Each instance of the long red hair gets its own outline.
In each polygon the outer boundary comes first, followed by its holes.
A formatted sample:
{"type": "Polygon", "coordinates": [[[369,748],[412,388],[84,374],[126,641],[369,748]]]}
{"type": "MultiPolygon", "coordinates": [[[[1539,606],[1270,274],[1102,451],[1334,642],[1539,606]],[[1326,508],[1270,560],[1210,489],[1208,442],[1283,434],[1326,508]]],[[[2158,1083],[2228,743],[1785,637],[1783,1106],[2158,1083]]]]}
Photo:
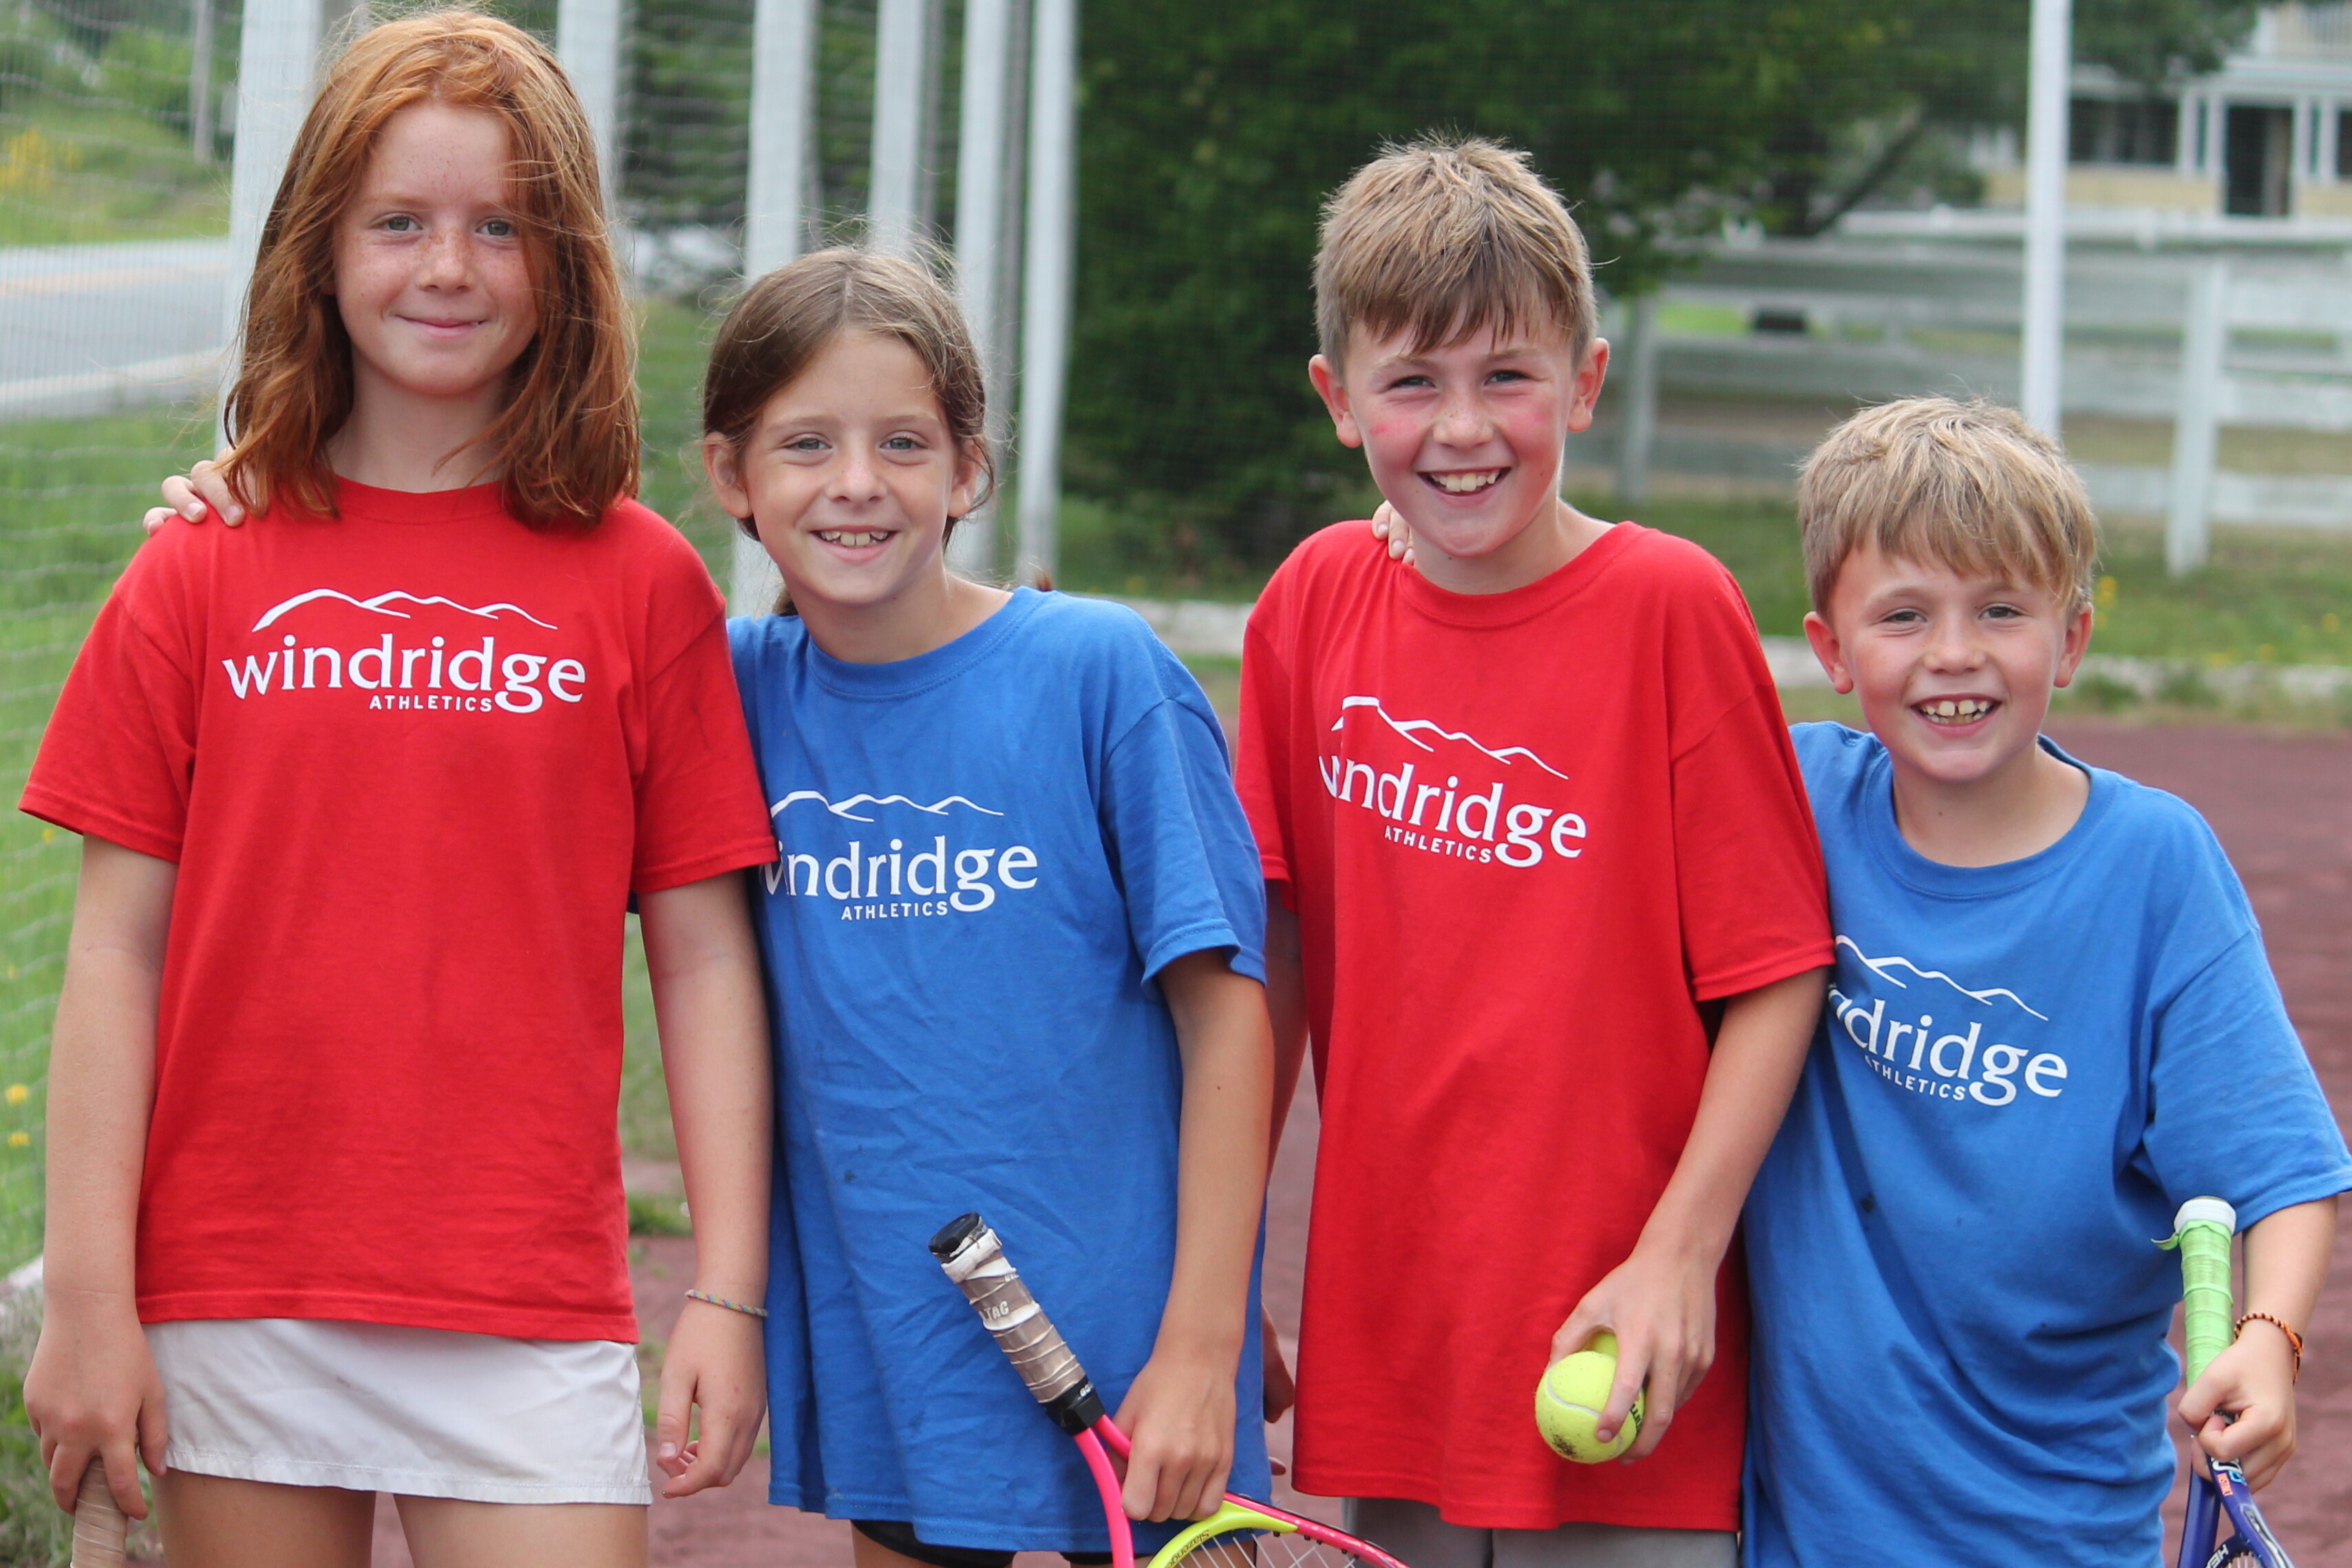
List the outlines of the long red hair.
{"type": "Polygon", "coordinates": [[[615,500],[636,490],[640,445],[631,331],[606,225],[592,132],[573,90],[549,50],[519,28],[477,12],[450,10],[403,18],[368,30],[336,60],[299,134],[264,229],[245,308],[241,368],[227,398],[226,427],[235,449],[226,477],[257,504],[281,498],[306,512],[334,515],[334,476],[325,448],[351,415],[353,400],[352,350],[332,296],[334,226],[357,191],[382,127],[401,110],[424,101],[492,113],[507,128],[514,201],[539,299],[536,335],[509,372],[509,399],[484,440],[502,475],[509,511],[530,526],[593,525],[615,500]]]}

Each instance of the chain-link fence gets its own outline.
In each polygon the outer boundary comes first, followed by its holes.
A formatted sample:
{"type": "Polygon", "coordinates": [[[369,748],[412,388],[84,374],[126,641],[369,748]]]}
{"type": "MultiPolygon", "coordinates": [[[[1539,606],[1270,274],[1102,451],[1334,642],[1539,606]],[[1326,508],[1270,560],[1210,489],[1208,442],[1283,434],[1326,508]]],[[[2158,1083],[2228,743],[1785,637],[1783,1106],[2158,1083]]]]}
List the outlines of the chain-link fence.
{"type": "MultiPolygon", "coordinates": [[[[136,542],[135,520],[161,474],[205,449],[208,429],[194,405],[172,401],[201,382],[219,321],[231,104],[235,103],[237,0],[5,0],[0,6],[0,791],[12,802],[21,787],[58,688],[96,608],[136,542]]],[[[70,910],[77,852],[70,837],[10,811],[0,813],[0,1264],[20,1262],[38,1247],[47,1047],[70,910]]]]}
{"type": "MultiPolygon", "coordinates": [[[[1854,247],[1937,253],[1938,276],[2016,249],[1997,204],[2014,176],[2027,0],[1405,0],[1371,11],[1314,0],[1137,0],[1078,6],[1076,192],[1075,282],[1057,282],[1049,262],[1054,165],[1032,110],[1054,100],[1042,22],[1058,0],[640,0],[619,10],[615,205],[640,283],[647,501],[685,527],[722,582],[730,575],[730,525],[703,500],[692,450],[703,348],[761,216],[750,128],[778,16],[807,21],[805,166],[786,183],[796,246],[851,228],[887,188],[918,234],[968,260],[989,249],[978,324],[995,353],[1001,430],[1068,429],[1054,472],[1063,584],[1132,595],[1245,596],[1306,530],[1370,504],[1360,460],[1337,445],[1303,375],[1314,346],[1307,271],[1319,199],[1386,141],[1447,127],[1510,139],[1578,205],[1605,286],[1622,302],[1664,288],[1650,450],[1719,492],[1717,511],[1644,510],[1733,559],[1772,632],[1802,612],[1782,496],[1790,460],[1858,393],[1987,383],[1968,366],[2014,358],[2014,321],[1957,314],[1944,293],[1885,282],[1854,247]],[[1016,408],[1038,384],[1018,362],[1069,305],[1067,421],[1016,408]],[[886,179],[877,128],[897,102],[915,130],[886,179]],[[913,69],[893,77],[881,36],[920,38],[913,69]],[[1829,289],[1832,259],[1864,283],[1829,289]]],[[[157,478],[205,451],[232,268],[230,209],[245,7],[266,0],[0,0],[0,791],[19,790],[58,681],[122,562],[157,478]]],[[[2169,95],[2173,182],[2147,174],[2163,137],[2100,132],[2116,114],[2080,111],[2084,192],[2221,190],[2240,106],[2225,99],[2255,14],[2251,0],[2079,0],[2080,92],[2093,105],[2169,95]]],[[[38,1248],[44,1066],[76,862],[68,837],[0,812],[0,1267],[38,1248]]],[[[2352,492],[2336,405],[2352,326],[2280,321],[2244,268],[2217,362],[2237,381],[2301,377],[2303,428],[2252,433],[2238,392],[2211,410],[2215,508],[2314,521],[2352,492]],[[2231,475],[2299,476],[2285,503],[2231,475]]],[[[2336,268],[2352,249],[2352,47],[2322,26],[2343,6],[2294,9],[2296,82],[2280,143],[2289,214],[2264,220],[2116,217],[2101,244],[2190,259],[2231,244],[2336,268]]],[[[2347,571],[2297,554],[2292,596],[2258,584],[2147,633],[2186,645],[2234,615],[2225,648],[2352,661],[2347,571]]],[[[2172,415],[2070,413],[2082,450],[2161,504],[2172,415]]],[[[1624,446],[1622,380],[1571,470],[1594,504],[1617,505],[1608,468],[1624,446]]],[[[637,1033],[629,1137],[659,1147],[658,1079],[637,1033]]],[[[2098,352],[2176,362],[2178,327],[2152,318],[2098,352]]],[[[488,6],[555,42],[572,0],[490,0],[488,6]]],[[[1018,467],[993,552],[971,564],[1009,573],[1018,467]]]]}

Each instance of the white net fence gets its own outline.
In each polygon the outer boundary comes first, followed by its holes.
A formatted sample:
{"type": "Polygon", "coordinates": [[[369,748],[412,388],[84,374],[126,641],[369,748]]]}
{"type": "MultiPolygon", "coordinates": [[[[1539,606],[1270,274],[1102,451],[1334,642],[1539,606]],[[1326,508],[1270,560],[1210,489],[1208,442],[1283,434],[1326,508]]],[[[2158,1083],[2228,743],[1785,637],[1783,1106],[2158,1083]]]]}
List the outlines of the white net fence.
{"type": "MultiPolygon", "coordinates": [[[[0,0],[0,791],[14,804],[59,684],[96,609],[136,541],[135,520],[161,474],[205,448],[210,421],[187,397],[205,381],[222,316],[228,136],[220,106],[235,102],[236,0],[0,0]]],[[[12,811],[0,812],[0,1263],[18,1263],[39,1247],[41,1133],[47,1044],[78,860],[73,841],[12,811]]]]}

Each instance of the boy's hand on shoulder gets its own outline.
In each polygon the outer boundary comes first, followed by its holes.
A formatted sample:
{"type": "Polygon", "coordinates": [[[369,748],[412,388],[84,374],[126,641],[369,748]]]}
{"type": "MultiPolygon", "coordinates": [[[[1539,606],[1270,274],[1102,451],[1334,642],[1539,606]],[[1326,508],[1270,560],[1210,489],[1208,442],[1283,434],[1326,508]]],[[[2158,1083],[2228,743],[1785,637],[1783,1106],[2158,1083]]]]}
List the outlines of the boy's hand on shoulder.
{"type": "Polygon", "coordinates": [[[2202,1375],[2182,1394],[2178,1413],[2195,1433],[2202,1453],[2240,1463],[2251,1486],[2261,1489],[2277,1476],[2296,1450],[2293,1356],[2284,1336],[2265,1323],[2250,1322],[2241,1338],[2213,1360],[2202,1375]]]}
{"type": "Polygon", "coordinates": [[[1236,1412],[1234,1361],[1229,1357],[1171,1351],[1158,1348],[1130,1386],[1114,1421],[1130,1438],[1131,1451],[1126,1466],[1123,1504],[1130,1519],[1156,1521],[1204,1518],[1221,1504],[1232,1460],[1236,1412]]]}
{"type": "Polygon", "coordinates": [[[1643,1245],[1585,1295],[1552,1340],[1549,1360],[1555,1362],[1585,1348],[1594,1332],[1609,1329],[1618,1338],[1618,1373],[1596,1430],[1603,1443],[1613,1440],[1639,1392],[1647,1387],[1643,1429],[1622,1462],[1640,1460],[1656,1448],[1679,1409],[1705,1377],[1715,1354],[1717,1259],[1681,1256],[1664,1246],[1643,1245]]]}
{"type": "Polygon", "coordinates": [[[147,510],[142,526],[151,537],[176,516],[191,522],[203,522],[208,516],[232,527],[240,526],[247,517],[243,504],[218,469],[232,452],[225,447],[215,458],[197,461],[186,477],[173,475],[163,480],[161,488],[165,504],[147,510]]]}
{"type": "Polygon", "coordinates": [[[1387,500],[1382,500],[1371,518],[1371,529],[1375,539],[1384,542],[1391,559],[1412,565],[1415,560],[1411,527],[1387,500]]]}

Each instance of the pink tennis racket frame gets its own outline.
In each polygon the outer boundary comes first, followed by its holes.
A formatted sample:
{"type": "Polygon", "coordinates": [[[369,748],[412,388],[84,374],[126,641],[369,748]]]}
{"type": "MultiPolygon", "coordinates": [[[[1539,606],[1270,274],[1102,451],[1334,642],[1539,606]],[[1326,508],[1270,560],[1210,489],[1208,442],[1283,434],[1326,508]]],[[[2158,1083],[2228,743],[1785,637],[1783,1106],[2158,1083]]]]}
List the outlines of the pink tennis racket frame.
{"type": "MultiPolygon", "coordinates": [[[[1000,1238],[976,1214],[968,1214],[943,1228],[929,1243],[930,1251],[965,1295],[1039,1404],[1075,1440],[1097,1485],[1108,1529],[1114,1568],[1136,1568],[1132,1530],[1122,1502],[1121,1481],[1110,1456],[1125,1459],[1130,1452],[1129,1439],[1112,1421],[1079,1363],[1005,1257],[1000,1238]]],[[[1227,1491],[1226,1503],[1292,1528],[1298,1535],[1342,1552],[1371,1568],[1408,1568],[1390,1553],[1332,1527],[1257,1500],[1227,1491]]]]}

